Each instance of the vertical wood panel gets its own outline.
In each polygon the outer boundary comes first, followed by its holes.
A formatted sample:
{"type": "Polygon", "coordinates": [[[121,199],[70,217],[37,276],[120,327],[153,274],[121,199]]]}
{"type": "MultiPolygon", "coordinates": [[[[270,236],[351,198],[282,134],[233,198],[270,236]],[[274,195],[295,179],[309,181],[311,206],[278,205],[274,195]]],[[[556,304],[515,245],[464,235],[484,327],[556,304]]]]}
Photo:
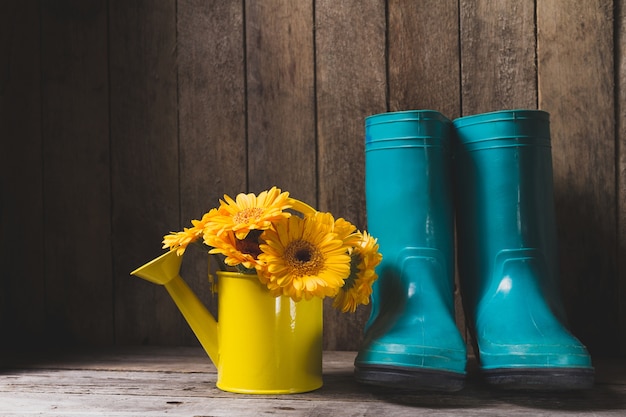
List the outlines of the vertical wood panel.
{"type": "MultiPolygon", "coordinates": [[[[243,40],[243,4],[241,0],[212,0],[178,0],[178,77],[181,187],[181,227],[189,227],[191,219],[198,219],[211,208],[218,206],[220,198],[226,193],[234,198],[235,194],[246,190],[247,169],[246,161],[245,76],[243,40]]],[[[216,302],[210,291],[207,278],[207,254],[192,247],[185,255],[181,275],[215,315],[216,302]]],[[[186,343],[193,343],[195,336],[187,331],[186,343]]]]}
{"type": "MultiPolygon", "coordinates": [[[[347,218],[361,230],[366,227],[364,185],[364,118],[368,115],[386,111],[385,28],[385,4],[382,0],[337,2],[336,1],[316,1],[316,56],[318,156],[319,210],[332,212],[337,217],[347,218]]],[[[369,313],[369,307],[362,307],[354,314],[340,313],[333,309],[331,299],[325,302],[325,345],[327,349],[358,349],[362,338],[362,330],[369,313]]]]}
{"type": "Polygon", "coordinates": [[[462,86],[461,95],[463,115],[467,115],[505,109],[526,108],[535,109],[537,105],[537,96],[535,54],[536,49],[534,15],[535,9],[533,0],[460,0],[461,48],[461,70],[462,86]]]}
{"type": "MultiPolygon", "coordinates": [[[[397,111],[415,109],[431,109],[439,111],[450,119],[458,117],[461,111],[460,88],[459,25],[458,0],[431,0],[423,2],[408,2],[399,0],[389,2],[389,98],[391,111],[397,111]]],[[[466,327],[457,274],[455,274],[455,312],[457,325],[464,335],[466,327]]]]}
{"type": "Polygon", "coordinates": [[[409,2],[401,0],[389,0],[389,94],[390,110],[395,111],[415,109],[430,109],[442,112],[447,117],[452,119],[460,116],[460,73],[458,0],[432,0],[416,2],[409,2]]]}
{"type": "Polygon", "coordinates": [[[613,29],[612,2],[604,0],[582,2],[539,0],[537,6],[539,86],[539,103],[541,108],[551,113],[551,127],[555,176],[555,188],[561,264],[561,279],[566,306],[573,330],[588,346],[593,353],[615,353],[618,347],[616,240],[615,149],[613,29]]]}
{"type": "MultiPolygon", "coordinates": [[[[536,50],[534,16],[534,0],[519,1],[515,0],[460,0],[460,39],[461,87],[460,98],[463,116],[506,109],[526,108],[535,109],[537,105],[537,94],[535,56],[536,50]]],[[[468,343],[472,344],[470,335],[466,332],[468,343]]],[[[456,307],[463,305],[457,298],[456,307]]],[[[456,211],[462,211],[464,207],[456,207],[456,211]]],[[[464,285],[461,279],[460,288],[464,285]]]]}
{"type": "Polygon", "coordinates": [[[11,344],[30,345],[38,340],[45,328],[45,281],[44,271],[42,171],[43,161],[41,150],[40,52],[40,24],[39,1],[13,1],[0,3],[0,56],[3,63],[0,67],[0,190],[0,298],[0,331],[3,335],[0,347],[7,347],[11,344]]]}
{"type": "Polygon", "coordinates": [[[274,185],[311,204],[316,205],[316,157],[313,38],[313,10],[311,1],[270,0],[262,2],[246,0],[246,38],[248,125],[248,181],[249,191],[257,193],[274,185]]]}
{"type": "Polygon", "coordinates": [[[109,0],[109,14],[111,127],[112,179],[113,277],[115,288],[115,319],[116,341],[121,344],[180,344],[182,335],[187,331],[180,314],[163,288],[129,275],[130,271],[160,254],[162,236],[170,230],[178,230],[180,221],[179,200],[179,170],[177,128],[176,31],[176,1],[139,1],[109,0]]]}
{"type": "Polygon", "coordinates": [[[617,0],[615,9],[616,13],[617,43],[614,49],[617,62],[616,68],[618,72],[616,76],[618,90],[616,98],[616,150],[618,154],[618,210],[618,250],[617,254],[618,260],[618,286],[617,291],[619,299],[619,312],[620,355],[626,356],[626,0],[617,0]]]}
{"type": "MultiPolygon", "coordinates": [[[[389,2],[389,99],[391,111],[418,109],[430,109],[439,111],[452,120],[461,114],[459,38],[459,5],[457,0],[430,0],[426,2],[409,2],[398,0],[389,2]]],[[[457,326],[464,335],[466,327],[457,273],[455,277],[455,311],[457,326]]]]}
{"type": "MultiPolygon", "coordinates": [[[[338,2],[319,0],[217,1],[183,0],[135,1],[110,0],[12,1],[0,5],[0,133],[3,137],[0,154],[0,271],[0,330],[20,344],[36,341],[101,344],[198,344],[164,289],[128,275],[132,269],[162,253],[160,241],[167,231],[179,229],[217,203],[223,193],[256,192],[277,185],[308,202],[366,228],[363,188],[363,118],[377,112],[430,107],[450,117],[510,108],[543,108],[551,113],[556,197],[563,294],[573,330],[596,355],[626,353],[626,148],[624,0],[471,0],[421,1],[377,0],[338,2]]],[[[336,313],[326,303],[325,348],[357,349],[368,308],[350,316],[336,313]]],[[[183,275],[213,308],[206,292],[204,254],[196,253],[197,264],[185,264],[183,275]]]]}
{"type": "Polygon", "coordinates": [[[111,260],[109,235],[110,231],[110,204],[107,48],[107,11],[103,0],[43,2],[41,18],[42,119],[44,167],[44,214],[46,290],[46,318],[48,327],[53,333],[48,341],[67,343],[113,343],[111,260]]]}

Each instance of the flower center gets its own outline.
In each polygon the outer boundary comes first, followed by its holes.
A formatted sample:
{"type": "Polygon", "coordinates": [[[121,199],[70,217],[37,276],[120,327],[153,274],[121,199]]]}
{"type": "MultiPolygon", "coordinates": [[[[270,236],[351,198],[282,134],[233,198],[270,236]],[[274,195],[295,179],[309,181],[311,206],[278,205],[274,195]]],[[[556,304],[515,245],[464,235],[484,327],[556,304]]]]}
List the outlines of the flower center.
{"type": "Polygon", "coordinates": [[[235,245],[237,250],[244,254],[248,254],[252,256],[256,259],[261,252],[259,244],[258,237],[261,233],[258,231],[251,231],[245,239],[241,240],[237,239],[235,245]]]}
{"type": "Polygon", "coordinates": [[[307,241],[303,240],[295,240],[288,245],[285,250],[284,257],[287,264],[292,270],[294,274],[298,276],[311,275],[316,275],[323,269],[324,263],[324,258],[319,248],[307,241]]]}
{"type": "Polygon", "coordinates": [[[258,207],[250,207],[252,208],[247,208],[236,213],[233,217],[233,221],[236,223],[248,223],[252,219],[258,219],[261,215],[263,213],[263,209],[258,207]]]}
{"type": "Polygon", "coordinates": [[[311,252],[307,249],[303,249],[296,250],[298,251],[294,254],[294,258],[299,262],[305,263],[310,261],[311,259],[311,252]]]}

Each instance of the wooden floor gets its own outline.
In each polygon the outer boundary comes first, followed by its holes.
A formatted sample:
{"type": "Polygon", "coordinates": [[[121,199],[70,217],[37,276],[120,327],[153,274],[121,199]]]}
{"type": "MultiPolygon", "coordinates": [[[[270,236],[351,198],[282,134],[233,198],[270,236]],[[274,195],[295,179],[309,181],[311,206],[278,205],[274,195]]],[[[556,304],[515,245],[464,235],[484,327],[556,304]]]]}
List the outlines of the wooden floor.
{"type": "Polygon", "coordinates": [[[626,360],[596,360],[596,386],[590,391],[563,393],[527,393],[498,391],[483,385],[475,372],[470,372],[466,388],[454,394],[384,392],[359,385],[352,379],[353,352],[324,352],[324,387],[311,393],[273,396],[245,395],[222,392],[215,387],[216,370],[200,348],[118,348],[102,352],[88,352],[40,355],[4,353],[0,359],[0,417],[41,415],[48,416],[178,416],[194,417],[225,416],[373,416],[377,417],[410,416],[544,416],[560,415],[626,416],[626,360]]]}

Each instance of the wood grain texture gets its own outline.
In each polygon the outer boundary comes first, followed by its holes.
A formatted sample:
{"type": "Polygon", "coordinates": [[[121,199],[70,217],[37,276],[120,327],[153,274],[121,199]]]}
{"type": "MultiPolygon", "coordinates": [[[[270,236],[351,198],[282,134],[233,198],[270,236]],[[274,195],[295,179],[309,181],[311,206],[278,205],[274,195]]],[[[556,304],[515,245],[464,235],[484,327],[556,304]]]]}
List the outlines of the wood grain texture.
{"type": "Polygon", "coordinates": [[[433,0],[414,2],[395,0],[388,3],[389,93],[390,111],[396,111],[416,109],[430,109],[439,111],[452,120],[460,115],[460,68],[459,45],[459,9],[458,2],[454,0],[433,0]]]}
{"type": "Polygon", "coordinates": [[[45,296],[43,206],[43,168],[41,112],[41,67],[39,51],[41,38],[40,31],[39,10],[35,2],[1,2],[0,8],[0,96],[0,237],[0,300],[0,331],[3,335],[1,345],[12,343],[27,345],[33,343],[45,330],[45,296]]]}
{"type": "MultiPolygon", "coordinates": [[[[129,275],[130,271],[162,253],[161,240],[168,231],[181,229],[218,202],[224,193],[257,192],[276,184],[302,200],[367,228],[364,198],[363,120],[369,114],[413,108],[434,108],[452,119],[461,115],[521,107],[543,109],[551,112],[557,212],[564,299],[573,331],[597,354],[626,353],[626,201],[624,20],[625,0],[465,0],[421,1],[377,0],[334,2],[326,0],[209,1],[191,0],[128,1],[114,0],[6,1],[0,5],[0,234],[0,329],[3,343],[27,345],[43,340],[59,343],[197,345],[197,341],[164,289],[129,275]]],[[[336,314],[326,302],[326,348],[353,349],[359,344],[368,307],[354,315],[336,314]]],[[[183,276],[211,309],[216,305],[206,289],[206,256],[198,250],[184,259],[183,276]]]]}
{"type": "Polygon", "coordinates": [[[110,100],[111,155],[113,272],[116,342],[124,344],[132,343],[179,344],[186,325],[164,289],[129,275],[131,271],[160,254],[162,236],[171,230],[178,230],[180,219],[176,57],[176,1],[163,1],[155,3],[150,1],[129,2],[113,0],[109,2],[110,100]]]}
{"type": "Polygon", "coordinates": [[[106,1],[90,0],[82,2],[67,1],[43,4],[41,12],[41,56],[43,153],[44,163],[43,181],[45,250],[46,304],[46,320],[56,332],[50,336],[49,343],[111,343],[113,339],[113,312],[110,298],[101,296],[112,294],[110,239],[104,238],[110,234],[111,189],[109,172],[110,152],[109,145],[107,27],[106,1]]]}
{"type": "MultiPolygon", "coordinates": [[[[316,71],[317,113],[319,210],[332,212],[336,218],[343,217],[362,231],[366,226],[364,184],[364,118],[369,115],[386,111],[385,4],[381,0],[355,1],[346,2],[322,1],[316,2],[316,71]]],[[[325,302],[325,347],[332,350],[340,348],[357,349],[362,338],[361,330],[369,315],[369,307],[360,307],[355,314],[342,313],[332,308],[332,299],[325,302]]]]}
{"type": "Polygon", "coordinates": [[[537,81],[535,27],[535,6],[533,0],[474,0],[468,1],[460,0],[460,38],[462,115],[466,115],[506,109],[525,108],[535,109],[537,105],[537,81]]]}
{"type": "MultiPolygon", "coordinates": [[[[598,382],[593,389],[580,392],[515,392],[493,389],[483,384],[475,373],[471,373],[465,389],[453,394],[431,392],[391,391],[358,385],[353,378],[353,363],[355,352],[324,352],[323,367],[324,386],[314,392],[285,395],[247,395],[224,392],[215,387],[217,372],[200,349],[143,349],[88,353],[75,352],[71,355],[55,356],[6,368],[1,366],[0,397],[4,417],[43,414],[47,416],[88,415],[126,416],[255,416],[268,414],[280,416],[333,416],[337,415],[362,416],[528,416],[618,416],[624,413],[626,393],[625,365],[623,360],[598,361],[598,382]]],[[[5,354],[1,357],[16,363],[15,358],[5,354]]]]}
{"type": "Polygon", "coordinates": [[[618,235],[617,240],[618,250],[617,254],[619,275],[618,276],[619,323],[620,345],[620,354],[626,357],[626,103],[626,2],[622,0],[616,1],[615,13],[616,27],[618,36],[615,48],[617,91],[615,106],[616,106],[616,151],[618,155],[618,173],[617,177],[618,185],[617,191],[618,195],[618,235]]]}
{"type": "MultiPolygon", "coordinates": [[[[212,208],[219,206],[219,200],[225,193],[234,198],[237,193],[247,191],[247,151],[246,147],[245,78],[243,2],[236,0],[222,1],[186,0],[177,4],[178,49],[178,100],[181,222],[177,230],[191,226],[191,219],[199,219],[212,208]]],[[[185,255],[181,274],[194,291],[213,313],[217,313],[216,300],[212,295],[207,278],[207,254],[193,246],[185,255]]],[[[197,343],[194,335],[188,330],[184,343],[189,344],[197,343]]]]}
{"type": "Polygon", "coordinates": [[[316,170],[316,158],[313,14],[312,2],[281,0],[271,0],[262,2],[246,2],[246,43],[247,99],[248,180],[249,191],[257,193],[275,185],[309,204],[316,205],[317,189],[315,176],[316,170]]]}
{"type": "Polygon", "coordinates": [[[564,1],[539,1],[537,5],[539,89],[539,106],[551,114],[556,207],[560,248],[561,280],[566,306],[573,330],[592,351],[601,354],[616,353],[619,348],[616,247],[616,183],[613,42],[613,25],[612,2],[603,0],[580,3],[564,1]]]}

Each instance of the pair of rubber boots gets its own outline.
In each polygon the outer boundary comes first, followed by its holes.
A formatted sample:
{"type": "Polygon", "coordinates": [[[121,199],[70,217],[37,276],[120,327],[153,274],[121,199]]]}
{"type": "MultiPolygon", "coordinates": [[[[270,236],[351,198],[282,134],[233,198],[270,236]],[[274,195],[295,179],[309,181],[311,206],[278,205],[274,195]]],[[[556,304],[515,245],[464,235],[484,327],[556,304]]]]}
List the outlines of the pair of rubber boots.
{"type": "Polygon", "coordinates": [[[459,278],[464,309],[480,371],[487,382],[502,388],[559,390],[586,389],[593,385],[594,371],[587,349],[568,331],[558,288],[558,259],[554,205],[549,113],[537,110],[502,111],[458,118],[452,122],[436,111],[423,110],[378,114],[366,118],[366,203],[369,232],[377,238],[383,259],[377,270],[379,277],[373,288],[371,316],[365,327],[364,343],[355,360],[355,376],[358,382],[401,389],[455,391],[463,388],[466,374],[466,344],[455,323],[454,304],[455,239],[455,206],[459,278]]]}

